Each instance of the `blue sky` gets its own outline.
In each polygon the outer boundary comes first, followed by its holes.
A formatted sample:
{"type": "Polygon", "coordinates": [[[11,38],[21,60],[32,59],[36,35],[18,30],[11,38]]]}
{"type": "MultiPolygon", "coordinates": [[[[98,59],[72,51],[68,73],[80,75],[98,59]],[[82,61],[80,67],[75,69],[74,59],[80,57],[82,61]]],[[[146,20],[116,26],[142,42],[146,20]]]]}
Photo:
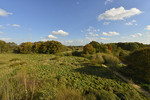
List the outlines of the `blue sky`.
{"type": "Polygon", "coordinates": [[[100,42],[106,43],[115,42],[135,42],[150,43],[150,10],[149,12],[150,6],[150,0],[0,0],[0,40],[4,40],[8,42],[15,42],[19,44],[23,42],[31,41],[29,42],[41,41],[54,40],[59,41],[66,45],[84,45],[89,42],[93,40],[100,42]]]}

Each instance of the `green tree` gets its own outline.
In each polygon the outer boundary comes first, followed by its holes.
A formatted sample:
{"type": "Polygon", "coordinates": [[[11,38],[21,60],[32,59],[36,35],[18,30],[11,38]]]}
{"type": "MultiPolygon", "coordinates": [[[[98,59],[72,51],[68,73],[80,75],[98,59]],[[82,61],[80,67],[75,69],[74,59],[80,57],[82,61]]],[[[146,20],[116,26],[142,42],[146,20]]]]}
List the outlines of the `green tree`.
{"type": "Polygon", "coordinates": [[[65,47],[65,46],[60,43],[61,42],[55,41],[51,40],[53,41],[47,41],[43,43],[42,44],[39,49],[40,49],[40,53],[44,53],[53,54],[58,53],[64,51],[65,47]]]}
{"type": "Polygon", "coordinates": [[[100,43],[96,42],[97,41],[93,41],[89,43],[91,45],[95,48],[96,52],[100,52],[101,51],[101,47],[100,43]]]}
{"type": "Polygon", "coordinates": [[[86,54],[91,54],[95,53],[95,48],[93,48],[93,46],[89,44],[86,44],[83,48],[83,53],[86,54]]]}
{"type": "Polygon", "coordinates": [[[4,53],[8,51],[8,44],[4,41],[0,40],[0,53],[4,53]]]}
{"type": "Polygon", "coordinates": [[[7,45],[8,43],[8,52],[15,53],[17,53],[18,49],[18,45],[16,43],[12,42],[8,42],[7,45]]]}

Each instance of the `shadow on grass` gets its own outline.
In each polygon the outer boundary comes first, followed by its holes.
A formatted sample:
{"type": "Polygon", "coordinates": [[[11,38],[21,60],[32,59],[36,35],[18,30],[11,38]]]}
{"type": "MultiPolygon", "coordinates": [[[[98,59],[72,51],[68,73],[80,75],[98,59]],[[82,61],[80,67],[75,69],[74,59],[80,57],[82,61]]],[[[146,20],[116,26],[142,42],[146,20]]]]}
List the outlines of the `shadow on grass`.
{"type": "Polygon", "coordinates": [[[94,66],[90,65],[87,63],[83,63],[83,64],[85,67],[75,69],[76,72],[80,72],[82,74],[93,75],[99,77],[108,79],[112,79],[116,81],[118,81],[125,82],[119,78],[114,74],[112,73],[114,72],[112,72],[106,68],[101,66],[94,66]]]}

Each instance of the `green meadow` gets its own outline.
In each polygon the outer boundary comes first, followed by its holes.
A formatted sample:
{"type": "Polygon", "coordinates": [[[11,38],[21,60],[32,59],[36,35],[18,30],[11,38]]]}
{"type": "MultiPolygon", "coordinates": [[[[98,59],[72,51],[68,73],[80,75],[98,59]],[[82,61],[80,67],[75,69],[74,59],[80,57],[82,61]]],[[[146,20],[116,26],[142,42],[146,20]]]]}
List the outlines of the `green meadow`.
{"type": "Polygon", "coordinates": [[[129,84],[124,81],[118,77],[106,68],[99,65],[91,65],[89,59],[83,57],[69,56],[56,55],[48,54],[0,54],[0,99],[3,100],[148,100],[144,95],[139,92],[129,84]]]}

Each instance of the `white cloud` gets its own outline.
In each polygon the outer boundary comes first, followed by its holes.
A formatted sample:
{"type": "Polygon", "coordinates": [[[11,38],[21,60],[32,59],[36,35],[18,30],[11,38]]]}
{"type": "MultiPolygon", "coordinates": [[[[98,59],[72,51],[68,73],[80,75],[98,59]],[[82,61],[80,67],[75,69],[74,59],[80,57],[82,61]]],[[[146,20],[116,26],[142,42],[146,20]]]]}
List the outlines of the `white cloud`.
{"type": "Polygon", "coordinates": [[[137,21],[136,20],[132,20],[133,23],[137,21]]]}
{"type": "Polygon", "coordinates": [[[99,36],[99,34],[94,34],[93,32],[89,32],[90,35],[93,36],[99,36]]]}
{"type": "Polygon", "coordinates": [[[110,2],[110,3],[114,1],[112,0],[106,0],[104,4],[106,5],[107,4],[110,2]]]}
{"type": "Polygon", "coordinates": [[[103,25],[108,25],[112,22],[104,22],[103,25]]]}
{"type": "Polygon", "coordinates": [[[107,38],[101,37],[100,40],[109,40],[111,39],[107,38]]]}
{"type": "Polygon", "coordinates": [[[147,25],[148,26],[144,29],[149,30],[150,30],[150,25],[147,25]]]}
{"type": "Polygon", "coordinates": [[[124,24],[129,26],[132,25],[137,25],[136,22],[136,20],[132,20],[132,21],[126,23],[124,24]]]}
{"type": "Polygon", "coordinates": [[[105,13],[103,13],[98,16],[98,20],[100,21],[101,20],[124,20],[124,18],[128,18],[132,16],[141,14],[142,13],[139,9],[135,8],[132,8],[128,10],[124,9],[124,7],[119,7],[121,8],[113,8],[109,10],[105,11],[105,13]]]}
{"type": "Polygon", "coordinates": [[[116,36],[121,34],[117,32],[108,32],[110,33],[103,32],[102,34],[105,36],[116,36]]]}
{"type": "Polygon", "coordinates": [[[129,26],[134,24],[131,22],[127,22],[129,23],[125,23],[125,25],[129,26]]]}
{"type": "Polygon", "coordinates": [[[51,33],[56,35],[60,35],[65,36],[70,34],[66,32],[63,31],[63,30],[60,30],[56,31],[52,31],[51,33]]]}
{"type": "Polygon", "coordinates": [[[141,37],[143,35],[140,33],[136,33],[138,34],[131,35],[131,37],[136,38],[137,37],[141,37]]]}
{"type": "Polygon", "coordinates": [[[7,41],[12,40],[9,38],[0,38],[0,40],[7,41]]]}
{"type": "Polygon", "coordinates": [[[97,41],[99,39],[96,37],[87,37],[85,38],[89,41],[97,41]]]}
{"type": "Polygon", "coordinates": [[[16,27],[20,27],[20,25],[14,24],[11,26],[16,27]]]}
{"type": "Polygon", "coordinates": [[[5,16],[12,15],[12,13],[10,13],[0,8],[0,16],[5,16]]]}
{"type": "Polygon", "coordinates": [[[49,39],[59,39],[53,35],[52,36],[51,34],[46,37],[49,39]]]}

